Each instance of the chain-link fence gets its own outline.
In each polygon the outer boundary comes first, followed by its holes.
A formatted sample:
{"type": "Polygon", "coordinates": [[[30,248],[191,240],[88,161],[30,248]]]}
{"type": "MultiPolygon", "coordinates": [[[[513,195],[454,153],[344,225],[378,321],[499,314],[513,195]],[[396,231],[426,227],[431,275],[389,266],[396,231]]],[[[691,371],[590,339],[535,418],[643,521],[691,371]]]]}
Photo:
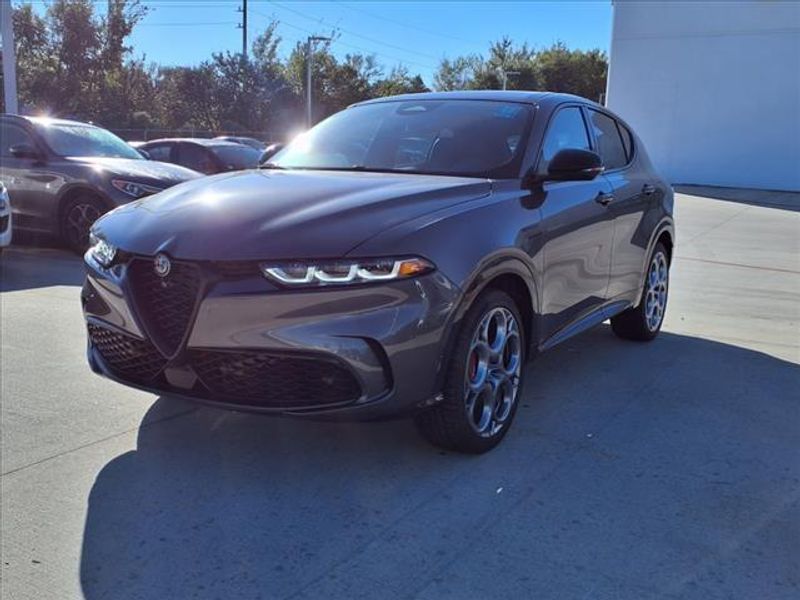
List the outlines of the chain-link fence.
{"type": "Polygon", "coordinates": [[[287,133],[276,131],[226,131],[222,130],[212,131],[194,128],[174,129],[142,128],[108,128],[114,133],[126,141],[147,141],[164,138],[211,138],[222,136],[251,137],[262,141],[268,144],[286,140],[287,133]]]}

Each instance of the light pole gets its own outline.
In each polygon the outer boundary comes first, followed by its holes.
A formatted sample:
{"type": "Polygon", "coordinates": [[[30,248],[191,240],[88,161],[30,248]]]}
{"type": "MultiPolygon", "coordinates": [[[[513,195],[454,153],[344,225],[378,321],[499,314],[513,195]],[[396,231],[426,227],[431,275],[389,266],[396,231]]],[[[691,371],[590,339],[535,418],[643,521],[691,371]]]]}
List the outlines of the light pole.
{"type": "Polygon", "coordinates": [[[2,35],[3,47],[2,65],[4,80],[5,113],[14,114],[18,113],[16,66],[15,46],[13,26],[13,13],[10,0],[0,0],[0,21],[2,24],[2,29],[0,35],[2,35]]]}
{"type": "Polygon", "coordinates": [[[318,41],[331,41],[332,38],[319,36],[309,36],[307,39],[307,66],[306,90],[307,94],[307,113],[306,117],[307,127],[309,129],[313,126],[312,111],[312,79],[313,57],[313,44],[318,41]]]}

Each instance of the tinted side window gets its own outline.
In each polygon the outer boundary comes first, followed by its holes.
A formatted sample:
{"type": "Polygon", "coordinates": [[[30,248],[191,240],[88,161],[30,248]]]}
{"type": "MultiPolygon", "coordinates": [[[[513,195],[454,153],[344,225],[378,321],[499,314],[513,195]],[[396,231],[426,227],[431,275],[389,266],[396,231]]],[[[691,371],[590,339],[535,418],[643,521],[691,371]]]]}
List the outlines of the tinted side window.
{"type": "Polygon", "coordinates": [[[145,148],[149,155],[151,160],[166,162],[171,162],[171,156],[172,144],[158,144],[160,145],[149,146],[145,148]]]}
{"type": "Polygon", "coordinates": [[[597,143],[597,149],[600,156],[606,169],[611,170],[620,168],[626,165],[628,161],[626,152],[616,124],[615,120],[604,114],[593,110],[589,110],[589,117],[591,124],[597,143]]]}
{"type": "Polygon", "coordinates": [[[206,149],[197,145],[184,143],[179,145],[178,158],[178,164],[205,174],[211,174],[217,171],[216,166],[210,152],[206,149]]]}
{"type": "Polygon", "coordinates": [[[34,145],[33,139],[25,130],[17,125],[9,123],[2,123],[0,126],[0,156],[7,157],[11,157],[10,148],[19,144],[23,144],[34,145]]]}
{"type": "Polygon", "coordinates": [[[558,111],[550,123],[543,143],[541,157],[538,169],[539,173],[546,173],[549,163],[558,151],[566,148],[590,150],[590,145],[586,126],[579,107],[568,107],[558,111]]]}
{"type": "Polygon", "coordinates": [[[633,146],[633,138],[631,132],[624,126],[618,122],[617,123],[620,132],[627,157],[629,163],[633,158],[634,149],[633,146]]]}

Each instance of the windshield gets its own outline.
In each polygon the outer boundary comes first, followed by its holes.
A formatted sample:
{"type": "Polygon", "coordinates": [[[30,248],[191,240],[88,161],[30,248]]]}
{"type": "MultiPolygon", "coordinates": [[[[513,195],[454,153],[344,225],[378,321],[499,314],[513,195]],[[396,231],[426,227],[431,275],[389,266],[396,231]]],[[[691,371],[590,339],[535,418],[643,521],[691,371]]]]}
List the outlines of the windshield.
{"type": "Polygon", "coordinates": [[[531,115],[531,108],[524,104],[488,101],[456,100],[422,101],[384,102],[353,107],[332,116],[296,139],[271,160],[270,165],[285,168],[326,169],[355,169],[470,176],[517,177],[531,115]]]}
{"type": "Polygon", "coordinates": [[[227,168],[242,169],[255,168],[258,164],[262,152],[249,146],[238,145],[214,146],[212,150],[227,168]]]}
{"type": "Polygon", "coordinates": [[[46,142],[55,153],[62,156],[85,157],[104,157],[134,159],[145,160],[141,154],[117,136],[106,130],[95,126],[79,124],[40,124],[38,130],[46,142]]]}

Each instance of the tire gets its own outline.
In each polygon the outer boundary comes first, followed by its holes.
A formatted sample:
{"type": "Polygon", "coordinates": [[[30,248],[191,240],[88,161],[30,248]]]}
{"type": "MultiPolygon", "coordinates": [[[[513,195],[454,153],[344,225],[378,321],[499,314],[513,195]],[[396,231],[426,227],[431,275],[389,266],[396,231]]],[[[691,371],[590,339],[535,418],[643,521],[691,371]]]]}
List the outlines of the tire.
{"type": "Polygon", "coordinates": [[[89,241],[89,232],[93,223],[108,210],[105,204],[96,197],[84,194],[76,197],[68,201],[61,212],[60,230],[62,239],[69,249],[78,254],[82,254],[88,249],[89,241]]]}
{"type": "Polygon", "coordinates": [[[526,345],[525,334],[519,309],[509,295],[499,290],[489,290],[478,297],[463,319],[446,370],[443,400],[434,407],[418,415],[415,420],[418,430],[427,440],[438,447],[465,453],[480,454],[494,448],[505,436],[516,413],[523,381],[526,345]],[[500,331],[506,332],[501,339],[500,331]]]}
{"type": "Polygon", "coordinates": [[[627,310],[611,318],[611,326],[614,333],[621,338],[638,341],[651,341],[659,334],[662,325],[667,303],[669,287],[669,256],[665,247],[659,242],[655,247],[648,263],[642,295],[638,306],[627,310]]]}

